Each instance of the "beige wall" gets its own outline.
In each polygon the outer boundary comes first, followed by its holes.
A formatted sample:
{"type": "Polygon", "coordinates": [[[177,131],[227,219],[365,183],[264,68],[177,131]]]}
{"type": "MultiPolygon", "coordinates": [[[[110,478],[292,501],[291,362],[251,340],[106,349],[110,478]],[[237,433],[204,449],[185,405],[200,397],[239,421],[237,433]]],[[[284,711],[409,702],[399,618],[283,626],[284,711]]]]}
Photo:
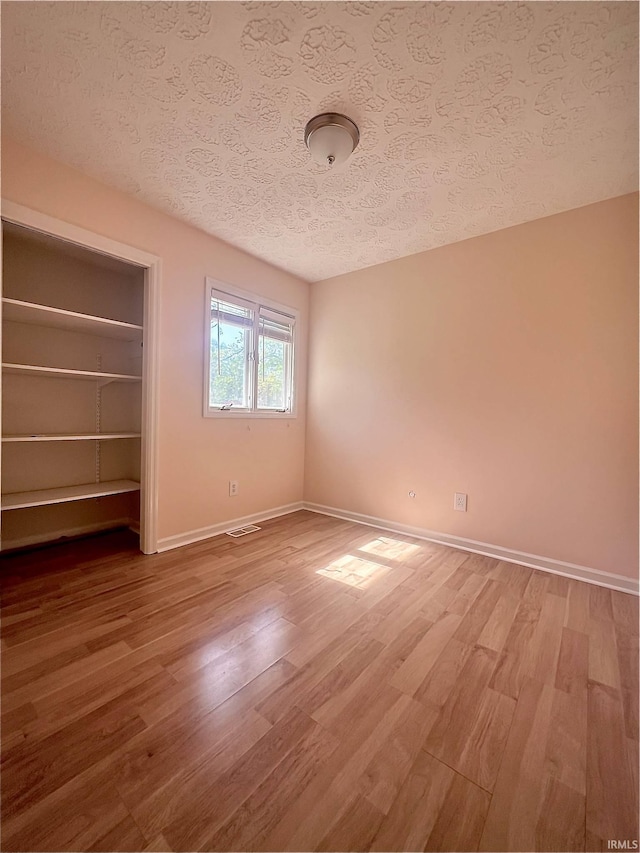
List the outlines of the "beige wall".
{"type": "Polygon", "coordinates": [[[328,280],[312,286],[310,358],[305,498],[309,501],[623,575],[638,574],[638,432],[637,367],[638,289],[637,196],[625,196],[328,280]],[[455,491],[470,495],[467,514],[452,510],[455,491]]]}
{"type": "Polygon", "coordinates": [[[70,168],[4,138],[2,150],[2,196],[7,199],[163,257],[160,336],[159,393],[159,535],[161,539],[300,500],[302,496],[304,462],[306,351],[308,308],[308,284],[194,228],[165,215],[70,168]],[[260,419],[228,422],[202,418],[204,277],[208,275],[261,294],[301,310],[299,413],[296,420],[260,419]],[[228,497],[228,479],[237,479],[241,485],[238,497],[228,497]]]}

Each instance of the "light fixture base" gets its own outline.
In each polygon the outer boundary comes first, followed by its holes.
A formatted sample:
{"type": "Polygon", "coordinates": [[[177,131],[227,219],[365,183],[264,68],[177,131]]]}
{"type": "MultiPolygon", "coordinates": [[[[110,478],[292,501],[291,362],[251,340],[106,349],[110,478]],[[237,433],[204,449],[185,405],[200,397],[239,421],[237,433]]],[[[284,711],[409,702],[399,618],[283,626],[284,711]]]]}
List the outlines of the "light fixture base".
{"type": "Polygon", "coordinates": [[[359,129],[355,123],[345,115],[337,113],[323,113],[312,118],[305,127],[304,140],[307,147],[316,161],[332,166],[336,163],[344,162],[358,145],[360,137],[359,129]]]}

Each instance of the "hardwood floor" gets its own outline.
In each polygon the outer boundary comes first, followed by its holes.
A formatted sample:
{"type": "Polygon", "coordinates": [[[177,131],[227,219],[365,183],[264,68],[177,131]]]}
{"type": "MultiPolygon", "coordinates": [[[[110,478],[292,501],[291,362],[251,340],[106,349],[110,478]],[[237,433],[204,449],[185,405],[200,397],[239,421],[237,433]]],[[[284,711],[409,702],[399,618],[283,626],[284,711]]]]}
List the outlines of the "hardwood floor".
{"type": "Polygon", "coordinates": [[[238,541],[225,536],[159,555],[143,557],[128,533],[109,534],[2,560],[2,850],[14,850],[427,850],[460,851],[607,850],[607,842],[638,839],[638,600],[632,596],[330,518],[303,512],[264,523],[262,530],[238,541]]]}

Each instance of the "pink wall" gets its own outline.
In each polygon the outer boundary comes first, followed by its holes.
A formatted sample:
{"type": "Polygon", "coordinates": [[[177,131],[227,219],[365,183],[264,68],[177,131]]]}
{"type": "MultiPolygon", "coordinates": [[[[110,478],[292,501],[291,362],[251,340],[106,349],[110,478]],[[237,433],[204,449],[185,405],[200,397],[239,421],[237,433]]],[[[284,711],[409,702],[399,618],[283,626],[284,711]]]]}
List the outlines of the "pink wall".
{"type": "Polygon", "coordinates": [[[626,196],[350,274],[313,285],[306,465],[305,471],[305,364],[309,286],[300,280],[10,140],[3,141],[3,197],[163,257],[163,279],[160,339],[160,458],[159,535],[161,539],[302,499],[304,474],[306,500],[624,575],[635,576],[638,562],[637,395],[637,196],[626,196]],[[203,280],[206,274],[267,295],[301,310],[301,403],[297,420],[221,421],[201,417],[203,280]],[[454,490],[470,494],[467,514],[452,510],[454,490]],[[240,480],[240,495],[232,499],[227,496],[227,480],[240,480]]]}
{"type": "Polygon", "coordinates": [[[311,296],[311,326],[305,500],[631,577],[638,572],[638,224],[637,195],[621,197],[314,284],[311,296]],[[470,495],[467,514],[452,510],[455,491],[470,495]]]}
{"type": "Polygon", "coordinates": [[[2,197],[163,257],[163,278],[161,299],[159,417],[159,535],[161,539],[301,500],[304,468],[306,351],[308,308],[308,284],[239,250],[15,142],[5,139],[2,148],[2,197]],[[294,420],[261,419],[228,422],[202,418],[204,276],[208,275],[267,296],[301,311],[299,414],[294,420]],[[240,480],[240,494],[232,499],[228,495],[228,479],[240,480]]]}

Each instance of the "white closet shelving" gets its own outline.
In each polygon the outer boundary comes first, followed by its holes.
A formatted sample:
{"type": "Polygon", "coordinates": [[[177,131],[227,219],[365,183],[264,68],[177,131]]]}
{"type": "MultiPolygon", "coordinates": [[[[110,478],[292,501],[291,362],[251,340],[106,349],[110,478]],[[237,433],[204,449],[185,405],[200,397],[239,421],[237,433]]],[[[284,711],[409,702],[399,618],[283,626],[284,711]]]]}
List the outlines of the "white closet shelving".
{"type": "Polygon", "coordinates": [[[139,493],[141,424],[141,350],[144,327],[136,320],[142,317],[143,281],[139,271],[120,262],[103,260],[53,238],[42,239],[12,225],[4,234],[3,363],[3,475],[1,502],[4,549],[127,523],[136,526],[139,516],[139,493]]]}
{"type": "Polygon", "coordinates": [[[108,440],[141,438],[141,433],[127,432],[120,433],[104,433],[82,434],[43,434],[21,435],[6,435],[2,437],[2,441],[6,443],[27,442],[70,441],[88,441],[97,440],[101,441],[108,440]]]}
{"type": "Polygon", "coordinates": [[[126,480],[119,480],[100,483],[66,487],[44,490],[34,490],[27,492],[7,494],[3,496],[2,503],[3,510],[28,508],[101,497],[135,491],[139,490],[140,486],[138,482],[126,480]]]}
{"type": "Polygon", "coordinates": [[[36,365],[8,363],[3,362],[2,369],[7,374],[17,374],[55,378],[67,378],[81,380],[96,381],[101,384],[117,381],[124,382],[140,382],[142,377],[130,374],[121,374],[82,370],[69,369],[36,365]]]}
{"type": "Polygon", "coordinates": [[[3,316],[6,321],[10,321],[47,327],[52,327],[116,338],[128,341],[142,340],[143,326],[80,313],[29,302],[8,298],[3,298],[3,316]]]}

